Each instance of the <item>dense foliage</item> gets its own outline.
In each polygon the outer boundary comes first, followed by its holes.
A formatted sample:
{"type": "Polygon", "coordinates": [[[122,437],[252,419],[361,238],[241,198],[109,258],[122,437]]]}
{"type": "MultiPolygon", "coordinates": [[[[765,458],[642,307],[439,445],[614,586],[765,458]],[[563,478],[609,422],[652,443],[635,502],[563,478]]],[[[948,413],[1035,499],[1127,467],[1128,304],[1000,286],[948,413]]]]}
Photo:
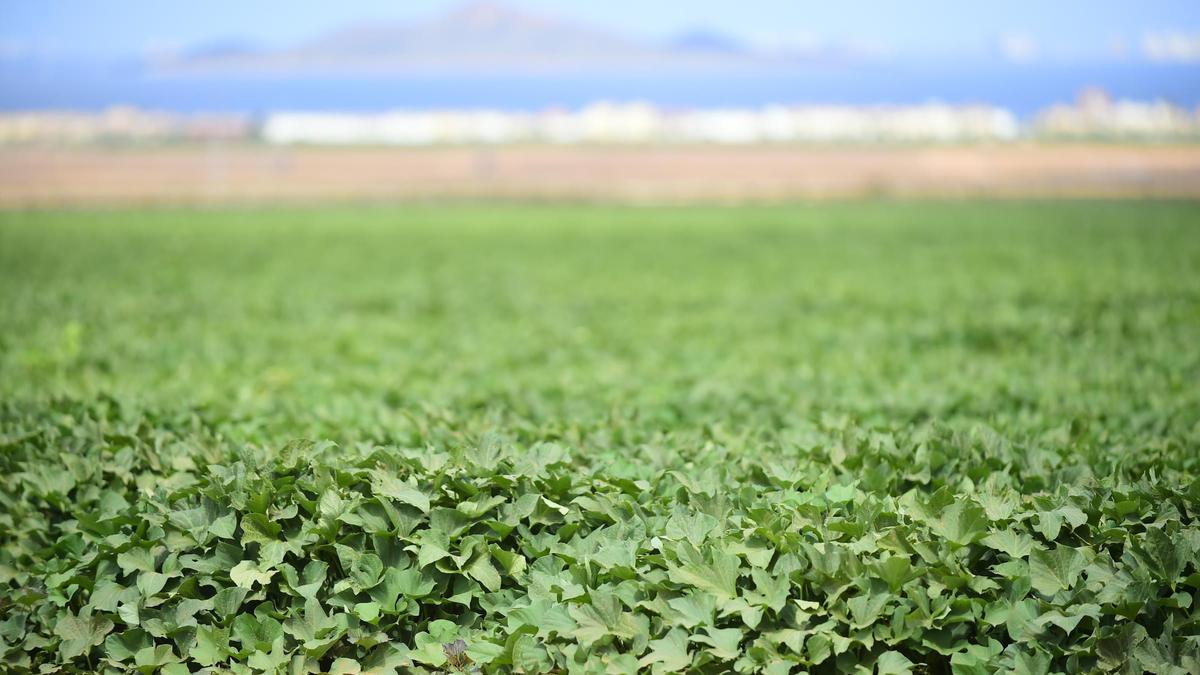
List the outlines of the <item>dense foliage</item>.
{"type": "Polygon", "coordinates": [[[1200,207],[1193,204],[879,204],[776,208],[692,209],[443,206],[299,211],[0,213],[0,664],[9,672],[604,672],[1200,672],[1200,265],[1200,207]]]}

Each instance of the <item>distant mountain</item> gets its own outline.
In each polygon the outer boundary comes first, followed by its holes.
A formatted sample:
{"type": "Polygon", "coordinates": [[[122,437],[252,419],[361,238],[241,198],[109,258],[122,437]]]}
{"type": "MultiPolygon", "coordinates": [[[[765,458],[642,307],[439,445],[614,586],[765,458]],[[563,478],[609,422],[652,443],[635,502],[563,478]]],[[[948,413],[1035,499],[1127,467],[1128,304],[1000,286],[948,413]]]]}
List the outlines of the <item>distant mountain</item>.
{"type": "Polygon", "coordinates": [[[679,34],[670,40],[669,46],[679,50],[702,52],[715,52],[729,54],[739,54],[751,51],[742,41],[729,35],[708,29],[696,29],[679,34]]]}
{"type": "Polygon", "coordinates": [[[183,53],[186,58],[195,60],[212,59],[239,58],[256,55],[263,51],[257,44],[250,40],[234,38],[226,38],[192,46],[183,53]]]}
{"type": "Polygon", "coordinates": [[[496,2],[483,1],[466,4],[443,15],[413,23],[373,22],[342,28],[290,48],[274,50],[232,49],[193,50],[154,65],[161,74],[331,74],[514,73],[610,72],[649,68],[659,71],[760,68],[778,63],[781,59],[756,53],[734,38],[711,31],[694,31],[660,43],[639,39],[553,17],[536,14],[496,2]]]}

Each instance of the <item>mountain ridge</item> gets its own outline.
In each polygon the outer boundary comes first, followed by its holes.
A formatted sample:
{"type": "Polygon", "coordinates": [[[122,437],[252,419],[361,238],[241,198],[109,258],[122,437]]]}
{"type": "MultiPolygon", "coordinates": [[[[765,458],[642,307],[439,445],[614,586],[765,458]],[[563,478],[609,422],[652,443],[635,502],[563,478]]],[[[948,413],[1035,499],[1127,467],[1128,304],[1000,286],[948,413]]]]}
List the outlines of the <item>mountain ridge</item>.
{"type": "Polygon", "coordinates": [[[493,0],[475,0],[422,20],[403,22],[382,20],[343,26],[287,48],[233,51],[193,50],[155,63],[155,71],[164,74],[278,74],[301,73],[350,74],[407,74],[453,72],[489,73],[607,71],[647,68],[663,71],[680,71],[758,69],[796,61],[795,55],[769,54],[753,50],[740,39],[709,29],[689,31],[665,40],[641,39],[556,16],[534,12],[493,0]]]}

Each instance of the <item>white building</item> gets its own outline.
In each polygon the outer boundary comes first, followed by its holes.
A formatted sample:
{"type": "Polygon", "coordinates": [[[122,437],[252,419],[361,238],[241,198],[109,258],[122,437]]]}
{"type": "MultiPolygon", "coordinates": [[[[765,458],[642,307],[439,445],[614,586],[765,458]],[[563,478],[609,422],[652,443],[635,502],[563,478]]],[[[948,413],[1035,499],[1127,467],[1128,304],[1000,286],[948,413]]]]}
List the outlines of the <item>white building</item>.
{"type": "Polygon", "coordinates": [[[1089,89],[1081,93],[1073,105],[1056,105],[1040,113],[1034,120],[1033,128],[1038,135],[1056,138],[1112,138],[1116,139],[1153,138],[1169,139],[1180,138],[1194,138],[1200,135],[1200,110],[1192,112],[1164,101],[1143,102],[1123,100],[1114,101],[1101,89],[1089,89]]]}
{"type": "Polygon", "coordinates": [[[621,103],[599,102],[575,111],[553,110],[540,113],[518,113],[494,111],[400,111],[380,114],[276,113],[267,116],[261,132],[267,142],[281,144],[375,144],[390,145],[497,144],[530,142],[560,144],[637,144],[676,143],[747,144],[813,142],[950,142],[976,140],[1012,140],[1020,134],[1019,122],[1011,112],[991,106],[954,106],[934,103],[916,106],[769,106],[761,108],[731,108],[667,111],[645,103],[621,103]]]}

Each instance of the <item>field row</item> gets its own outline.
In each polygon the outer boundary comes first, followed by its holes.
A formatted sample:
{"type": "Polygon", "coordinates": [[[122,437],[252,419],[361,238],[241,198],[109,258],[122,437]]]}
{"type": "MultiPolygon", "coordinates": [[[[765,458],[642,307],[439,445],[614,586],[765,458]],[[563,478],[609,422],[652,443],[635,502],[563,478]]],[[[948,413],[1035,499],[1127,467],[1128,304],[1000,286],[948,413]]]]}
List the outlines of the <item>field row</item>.
{"type": "Polygon", "coordinates": [[[9,212],[0,215],[0,659],[9,672],[615,672],[1197,672],[1200,668],[1200,348],[1200,206],[1174,202],[986,203],[873,202],[805,207],[637,209],[609,207],[428,206],[300,210],[9,212]]]}

